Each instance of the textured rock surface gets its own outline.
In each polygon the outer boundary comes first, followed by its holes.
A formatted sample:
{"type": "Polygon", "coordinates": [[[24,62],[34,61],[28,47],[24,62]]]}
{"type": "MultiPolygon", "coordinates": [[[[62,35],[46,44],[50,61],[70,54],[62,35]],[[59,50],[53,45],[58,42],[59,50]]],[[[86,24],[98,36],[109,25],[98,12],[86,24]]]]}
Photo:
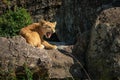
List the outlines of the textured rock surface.
{"type": "MultiPolygon", "coordinates": [[[[73,64],[74,63],[72,58],[63,53],[58,50],[47,50],[43,49],[35,48],[26,43],[25,39],[20,36],[16,36],[16,37],[6,39],[8,38],[6,38],[0,37],[0,70],[4,72],[2,73],[0,73],[0,75],[5,76],[5,74],[3,73],[11,71],[16,71],[16,74],[19,74],[20,72],[20,67],[23,66],[24,68],[24,64],[27,64],[30,69],[36,72],[41,72],[42,74],[46,72],[47,73],[49,78],[62,78],[71,77],[71,73],[69,71],[70,68],[73,64]]],[[[71,47],[68,48],[67,46],[62,48],[64,49],[62,50],[67,50],[67,47],[70,54],[71,52],[69,48],[71,47]]]]}
{"type": "MultiPolygon", "coordinates": [[[[31,14],[35,22],[38,21],[39,18],[43,18],[47,20],[56,21],[58,22],[57,27],[57,34],[60,40],[69,43],[73,43],[77,41],[76,45],[74,46],[73,53],[75,56],[83,65],[89,72],[92,79],[99,80],[120,80],[118,77],[120,76],[119,73],[120,62],[119,57],[120,50],[119,47],[119,23],[120,15],[119,17],[120,12],[119,8],[114,8],[110,9],[108,8],[115,7],[120,7],[120,3],[119,0],[16,0],[18,5],[27,8],[28,10],[31,14]]],[[[75,68],[75,70],[70,70],[70,72],[74,73],[79,76],[79,80],[82,76],[82,80],[85,79],[82,75],[84,75],[84,74],[81,68],[75,66],[71,66],[75,68]],[[77,71],[79,70],[80,72],[77,71]]],[[[1,8],[0,14],[1,14],[5,11],[6,7],[5,6],[7,5],[1,5],[0,10],[1,8]]],[[[2,4],[1,1],[0,4],[2,4]]],[[[5,45],[7,45],[6,42],[5,45]]],[[[2,50],[4,50],[3,47],[2,50]]]]}
{"type": "Polygon", "coordinates": [[[8,7],[9,8],[13,10],[15,5],[19,6],[17,7],[22,7],[26,8],[31,15],[33,19],[35,22],[40,21],[38,20],[45,18],[43,19],[50,20],[54,20],[54,15],[56,14],[57,8],[58,10],[62,2],[61,0],[12,0],[10,1],[6,0],[8,1],[2,0],[4,1],[0,1],[0,10],[1,8],[0,14],[2,14],[6,12],[7,9],[8,11],[8,7]]]}
{"type": "Polygon", "coordinates": [[[73,54],[77,56],[77,57],[82,63],[88,71],[88,72],[90,75],[91,79],[96,80],[120,80],[120,21],[120,8],[118,7],[114,8],[111,8],[104,10],[101,12],[96,20],[96,22],[92,28],[90,36],[90,32],[85,32],[79,36],[78,35],[78,40],[73,50],[73,54]]]}
{"type": "MultiPolygon", "coordinates": [[[[35,22],[36,22],[40,19],[43,18],[50,21],[57,21],[57,34],[60,40],[65,42],[68,43],[74,43],[76,40],[76,36],[78,33],[82,33],[86,31],[91,29],[92,25],[94,24],[98,14],[103,10],[112,6],[112,5],[116,5],[113,3],[120,3],[118,2],[120,1],[116,2],[118,0],[111,0],[107,1],[103,0],[70,0],[12,0],[10,5],[13,10],[14,5],[18,4],[16,5],[20,6],[25,7],[31,15],[35,22]]],[[[6,11],[8,3],[3,0],[4,2],[1,1],[0,4],[0,10],[1,8],[0,14],[4,13],[6,11]]]]}
{"type": "Polygon", "coordinates": [[[110,1],[106,0],[62,0],[62,4],[60,8],[57,12],[55,16],[57,21],[58,21],[57,30],[58,28],[57,34],[60,40],[65,42],[68,43],[72,43],[76,42],[76,38],[78,33],[82,33],[87,31],[91,29],[94,24],[97,17],[101,11],[107,8],[112,7],[113,3],[114,4],[116,3],[114,2],[118,0],[109,0],[110,1]]]}
{"type": "Polygon", "coordinates": [[[88,63],[88,69],[90,73],[93,78],[93,79],[100,80],[119,80],[120,78],[120,21],[119,23],[120,19],[120,8],[111,8],[106,10],[105,10],[101,13],[96,21],[96,23],[92,30],[91,37],[91,39],[87,55],[88,63]]]}

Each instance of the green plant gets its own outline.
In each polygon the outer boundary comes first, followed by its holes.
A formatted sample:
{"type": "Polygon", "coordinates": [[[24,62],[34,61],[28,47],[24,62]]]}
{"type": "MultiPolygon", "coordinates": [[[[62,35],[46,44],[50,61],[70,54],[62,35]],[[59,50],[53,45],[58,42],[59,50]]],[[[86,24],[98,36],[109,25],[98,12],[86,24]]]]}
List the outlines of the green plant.
{"type": "Polygon", "coordinates": [[[33,74],[31,70],[30,70],[26,64],[24,64],[25,71],[27,76],[27,80],[33,80],[32,77],[33,79],[33,74]]]}
{"type": "Polygon", "coordinates": [[[25,26],[33,22],[32,21],[32,20],[29,13],[25,10],[27,9],[17,7],[16,6],[14,11],[10,10],[9,10],[4,14],[0,17],[0,36],[6,36],[6,37],[18,35],[20,29],[25,26]]]}
{"type": "Polygon", "coordinates": [[[1,70],[1,67],[0,70],[0,80],[17,80],[15,75],[14,72],[15,71],[5,71],[1,70]]]}
{"type": "Polygon", "coordinates": [[[24,63],[23,66],[20,67],[22,68],[21,71],[17,72],[16,75],[16,79],[19,80],[33,80],[33,74],[32,70],[28,67],[27,63],[24,63]]]}

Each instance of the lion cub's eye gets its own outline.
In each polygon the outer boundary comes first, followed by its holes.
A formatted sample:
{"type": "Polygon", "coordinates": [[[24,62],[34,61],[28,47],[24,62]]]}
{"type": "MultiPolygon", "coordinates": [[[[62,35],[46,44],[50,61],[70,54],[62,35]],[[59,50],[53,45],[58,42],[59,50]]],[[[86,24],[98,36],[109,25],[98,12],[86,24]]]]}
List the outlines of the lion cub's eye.
{"type": "Polygon", "coordinates": [[[52,28],[49,26],[45,27],[48,28],[52,28]]]}

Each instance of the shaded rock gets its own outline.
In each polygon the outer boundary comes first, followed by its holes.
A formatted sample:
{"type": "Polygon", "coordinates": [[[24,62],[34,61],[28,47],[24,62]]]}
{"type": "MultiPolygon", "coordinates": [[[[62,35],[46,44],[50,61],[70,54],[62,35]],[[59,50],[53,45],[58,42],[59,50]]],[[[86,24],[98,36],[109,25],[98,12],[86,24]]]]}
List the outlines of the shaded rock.
{"type": "MultiPolygon", "coordinates": [[[[98,16],[95,23],[94,24],[91,31],[87,31],[80,34],[78,34],[77,38],[77,42],[74,47],[73,50],[72,54],[81,62],[84,67],[88,72],[89,75],[92,80],[120,80],[120,43],[119,45],[120,37],[120,14],[120,8],[118,7],[114,7],[116,8],[110,8],[102,11],[98,16]]],[[[87,75],[82,71],[81,69],[82,75],[87,75]]]]}
{"type": "Polygon", "coordinates": [[[81,34],[78,35],[78,38],[76,44],[74,46],[72,54],[77,57],[78,60],[83,61],[84,61],[83,64],[85,63],[85,58],[88,47],[90,36],[90,31],[86,31],[88,32],[85,32],[81,34]]]}
{"type": "MultiPolygon", "coordinates": [[[[26,8],[31,15],[35,23],[39,21],[39,19],[43,19],[51,21],[57,21],[57,28],[56,26],[57,31],[56,32],[58,37],[60,41],[67,42],[65,43],[71,44],[75,43],[77,40],[76,35],[79,33],[83,33],[91,29],[93,25],[94,24],[98,14],[103,10],[107,8],[113,7],[112,6],[117,4],[118,6],[118,0],[111,0],[107,1],[103,0],[70,0],[35,0],[12,0],[10,5],[9,3],[9,5],[12,10],[14,10],[14,6],[17,5],[18,7],[22,7],[26,8]]],[[[0,14],[4,14],[6,11],[8,6],[7,5],[4,0],[0,2],[0,10],[1,8],[0,14]]]]}
{"type": "MultiPolygon", "coordinates": [[[[34,79],[37,80],[41,74],[43,78],[43,75],[48,77],[49,78],[58,78],[56,79],[62,78],[71,77],[71,73],[69,72],[70,66],[74,64],[73,59],[65,54],[64,54],[58,50],[48,50],[36,48],[31,46],[32,45],[27,44],[24,38],[20,36],[16,36],[12,38],[8,38],[0,37],[0,70],[4,73],[0,73],[0,75],[5,76],[6,76],[5,72],[7,72],[7,73],[11,71],[17,75],[18,77],[21,73],[24,74],[25,74],[24,67],[25,69],[25,66],[31,70],[35,77],[36,76],[38,76],[34,79]]],[[[63,45],[63,50],[68,50],[66,49],[71,47],[66,46],[64,47],[63,45]]],[[[71,53],[70,49],[68,49],[69,51],[69,53],[71,53]]]]}
{"type": "Polygon", "coordinates": [[[99,15],[97,21],[96,19],[96,23],[91,32],[91,36],[90,41],[89,48],[87,52],[87,62],[88,70],[92,78],[92,79],[99,80],[120,80],[120,21],[119,23],[120,19],[120,9],[119,7],[117,8],[112,8],[105,10],[99,15]]]}
{"type": "Polygon", "coordinates": [[[70,44],[74,44],[77,40],[77,34],[83,33],[87,31],[91,30],[91,29],[95,22],[97,17],[101,11],[107,8],[108,8],[112,7],[112,3],[116,2],[118,0],[108,0],[110,1],[104,0],[91,0],[93,1],[89,0],[62,0],[62,4],[60,8],[58,9],[56,13],[55,18],[57,21],[58,22],[56,30],[57,28],[57,34],[60,40],[70,44]]]}
{"type": "Polygon", "coordinates": [[[72,53],[77,60],[78,60],[76,66],[73,67],[76,67],[77,71],[77,72],[73,74],[75,74],[80,76],[82,76],[78,78],[82,80],[88,79],[89,80],[88,77],[89,77],[89,73],[85,73],[87,72],[87,66],[86,61],[87,63],[86,59],[87,51],[90,37],[90,31],[87,31],[81,34],[78,34],[77,38],[78,36],[76,44],[74,45],[72,53]],[[78,64],[79,61],[80,64],[78,64]]]}
{"type": "Polygon", "coordinates": [[[14,10],[14,8],[17,4],[18,7],[22,7],[26,8],[31,15],[32,19],[33,17],[34,22],[36,22],[40,20],[41,19],[45,19],[50,21],[54,20],[54,16],[56,13],[56,12],[59,8],[62,3],[62,1],[60,0],[13,0],[9,1],[1,1],[0,3],[0,7],[1,11],[0,14],[4,14],[9,7],[11,10],[14,10]]]}

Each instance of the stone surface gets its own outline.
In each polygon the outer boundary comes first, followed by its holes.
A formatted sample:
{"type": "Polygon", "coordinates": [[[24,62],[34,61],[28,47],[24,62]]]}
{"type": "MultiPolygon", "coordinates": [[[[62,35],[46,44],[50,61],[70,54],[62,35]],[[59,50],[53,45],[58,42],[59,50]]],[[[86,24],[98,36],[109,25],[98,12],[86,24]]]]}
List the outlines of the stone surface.
{"type": "MultiPolygon", "coordinates": [[[[31,15],[35,23],[36,22],[40,20],[38,19],[45,19],[51,21],[57,21],[57,30],[56,32],[60,41],[63,41],[69,44],[72,44],[76,42],[76,36],[78,33],[82,33],[87,31],[90,30],[95,22],[96,19],[100,12],[105,9],[113,6],[114,5],[119,6],[118,3],[120,1],[116,0],[111,0],[107,1],[103,0],[70,0],[11,0],[11,4],[9,4],[9,6],[13,11],[14,6],[16,5],[20,7],[22,6],[22,7],[26,8],[31,15]]],[[[5,12],[8,8],[7,9],[8,2],[7,4],[6,0],[2,0],[0,3],[0,14],[6,13],[5,12]]]]}
{"type": "Polygon", "coordinates": [[[85,32],[79,35],[78,36],[78,40],[73,49],[73,53],[79,60],[87,70],[91,78],[91,79],[96,80],[120,80],[120,42],[120,21],[120,8],[118,7],[114,7],[116,8],[111,8],[103,10],[98,16],[93,26],[91,31],[85,32]]]}
{"type": "Polygon", "coordinates": [[[108,0],[110,1],[106,0],[62,0],[62,4],[60,8],[59,10],[58,8],[56,15],[55,14],[55,19],[56,19],[58,23],[57,26],[57,34],[60,40],[66,42],[66,43],[70,43],[72,44],[76,42],[77,40],[77,34],[83,33],[90,30],[94,24],[96,20],[97,17],[101,11],[107,8],[112,7],[113,7],[113,3],[114,5],[117,0],[108,0]]]}
{"type": "Polygon", "coordinates": [[[88,63],[88,69],[90,73],[93,78],[93,79],[100,80],[100,79],[103,80],[119,80],[120,78],[120,21],[119,23],[120,19],[120,8],[109,8],[111,9],[107,9],[102,12],[101,13],[98,17],[98,20],[97,18],[96,23],[92,30],[91,35],[91,39],[87,55],[88,63]]]}
{"type": "MultiPolygon", "coordinates": [[[[58,78],[56,79],[71,77],[71,73],[69,71],[70,67],[74,64],[72,57],[66,55],[64,51],[64,53],[60,51],[62,49],[56,50],[48,50],[36,48],[31,46],[32,45],[27,44],[24,38],[20,36],[16,36],[12,38],[8,38],[0,37],[0,70],[4,73],[0,73],[0,75],[4,75],[5,77],[5,72],[7,72],[12,71],[16,73],[16,75],[20,75],[18,74],[23,71],[24,67],[25,63],[29,69],[35,73],[40,72],[42,72],[38,74],[41,75],[44,73],[47,73],[49,78],[58,78]],[[21,68],[22,66],[23,68],[21,68]]],[[[67,46],[61,46],[63,51],[66,50],[69,52],[67,53],[71,53],[71,48],[67,46]],[[67,49],[68,47],[68,51],[67,49]]],[[[36,80],[38,78],[34,79],[36,80]]]]}
{"type": "MultiPolygon", "coordinates": [[[[120,8],[119,0],[12,0],[18,2],[13,2],[19,6],[22,6],[26,8],[31,14],[31,15],[36,23],[40,18],[43,18],[52,21],[57,21],[56,33],[60,41],[63,41],[70,44],[76,43],[72,52],[72,53],[82,64],[87,71],[89,71],[88,73],[92,79],[97,80],[120,80],[119,76],[120,68],[119,70],[120,65],[119,54],[120,53],[119,48],[119,31],[120,11],[119,6],[120,8]]],[[[78,65],[75,65],[78,63],[74,63],[76,64],[71,66],[69,71],[75,75],[78,75],[81,80],[87,79],[84,72],[82,68],[78,65]],[[76,68],[72,70],[71,71],[72,68],[76,68]]],[[[2,14],[7,10],[6,5],[1,2],[0,2],[0,10],[1,8],[0,14],[2,14]]],[[[65,53],[68,53],[64,50],[58,50],[65,53]]],[[[1,43],[3,46],[3,44],[7,46],[9,44],[5,43],[1,43]]],[[[59,49],[63,49],[65,48],[60,46],[59,49]]],[[[5,53],[6,51],[3,47],[2,49],[5,53]]],[[[62,71],[63,73],[66,72],[59,69],[58,71],[62,71]]],[[[51,55],[46,58],[51,58],[52,55],[51,55]]],[[[51,52],[55,52],[53,51],[48,51],[48,53],[51,52]]],[[[5,39],[8,43],[9,41],[6,40],[6,37],[5,39]]],[[[31,50],[31,49],[32,48],[28,49],[31,50]]],[[[48,63],[50,63],[49,60],[48,63]]],[[[5,48],[8,49],[10,48],[5,48]]]]}
{"type": "Polygon", "coordinates": [[[59,8],[62,3],[62,1],[60,0],[12,0],[10,1],[6,0],[8,1],[3,0],[1,1],[0,2],[0,6],[1,12],[0,10],[0,15],[6,12],[6,9],[7,11],[9,7],[11,10],[14,10],[14,8],[17,4],[18,7],[22,7],[26,8],[31,15],[32,19],[33,17],[34,22],[37,22],[41,19],[45,19],[50,21],[54,20],[54,16],[56,15],[56,12],[59,8]]]}

